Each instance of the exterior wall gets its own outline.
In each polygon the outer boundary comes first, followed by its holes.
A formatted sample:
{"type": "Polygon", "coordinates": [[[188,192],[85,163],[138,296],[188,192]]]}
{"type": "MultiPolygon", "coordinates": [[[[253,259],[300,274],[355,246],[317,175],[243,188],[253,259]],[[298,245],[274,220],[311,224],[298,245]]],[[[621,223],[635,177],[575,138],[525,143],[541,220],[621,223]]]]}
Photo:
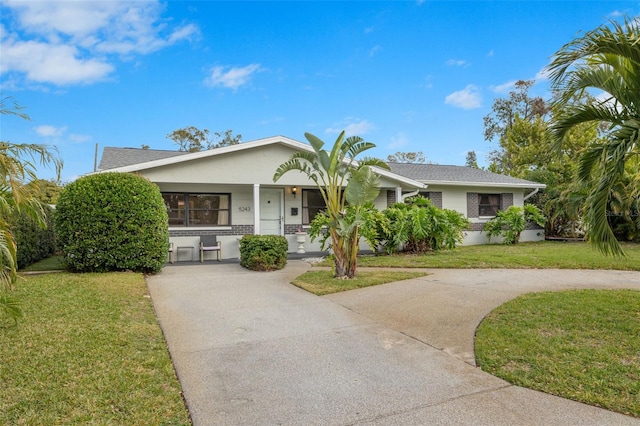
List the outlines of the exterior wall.
{"type": "MultiPolygon", "coordinates": [[[[508,192],[503,188],[483,187],[462,187],[429,185],[428,190],[431,192],[442,192],[442,208],[454,210],[464,214],[471,222],[469,228],[465,233],[465,237],[462,245],[467,245],[488,244],[489,242],[485,233],[482,232],[482,228],[489,218],[482,218],[478,217],[478,199],[477,194],[484,193],[494,194],[498,193],[502,194],[501,203],[501,208],[505,209],[512,205],[520,207],[524,206],[524,189],[518,189],[508,192]]],[[[544,230],[536,225],[535,229],[525,230],[521,236],[521,241],[523,242],[544,240],[544,230]]],[[[500,239],[492,239],[491,243],[501,243],[500,239]]]]}
{"type": "MultiPolygon", "coordinates": [[[[295,172],[287,173],[276,183],[272,182],[275,169],[291,156],[292,148],[278,144],[273,144],[246,151],[238,151],[145,170],[140,173],[157,184],[162,192],[217,193],[231,193],[230,226],[198,227],[170,227],[170,238],[176,246],[193,248],[180,250],[179,260],[186,260],[190,255],[192,260],[199,260],[199,235],[216,235],[223,245],[223,258],[239,258],[238,241],[243,235],[254,233],[254,184],[259,184],[261,188],[280,188],[284,195],[283,201],[284,233],[289,243],[289,252],[296,252],[298,248],[295,232],[299,230],[307,231],[308,226],[302,226],[302,188],[315,188],[315,184],[303,174],[295,172]],[[295,195],[292,190],[294,186],[298,189],[295,195]],[[297,209],[296,215],[292,209],[297,209]]],[[[464,244],[486,244],[486,236],[480,231],[487,218],[477,218],[477,193],[502,193],[502,208],[510,205],[523,206],[524,190],[519,189],[509,192],[502,188],[429,185],[425,190],[436,206],[457,211],[470,218],[471,222],[464,244]]],[[[384,177],[381,181],[382,191],[373,203],[380,211],[395,202],[397,182],[384,177]]],[[[523,232],[522,241],[543,239],[544,235],[538,230],[523,232]]],[[[306,251],[320,251],[319,242],[310,242],[308,236],[304,246],[306,251]]],[[[206,255],[215,257],[215,253],[206,253],[206,255]]],[[[360,247],[369,249],[364,242],[360,247]]],[[[405,187],[405,192],[414,190],[405,187]]]]}
{"type": "MultiPolygon", "coordinates": [[[[170,241],[174,243],[174,249],[179,261],[199,261],[199,235],[216,235],[222,246],[222,257],[226,259],[239,259],[239,240],[244,234],[254,234],[253,189],[253,185],[207,184],[199,183],[195,184],[177,183],[157,183],[161,192],[196,193],[231,193],[230,216],[231,226],[185,227],[169,227],[170,241]],[[176,247],[184,247],[177,251],[176,247]]],[[[299,230],[306,231],[310,228],[302,225],[302,202],[301,187],[297,185],[297,193],[295,197],[290,186],[283,187],[284,201],[284,235],[289,244],[289,252],[295,253],[298,249],[295,232],[299,230]],[[292,208],[298,208],[297,216],[292,214],[292,208]]],[[[382,190],[374,202],[376,208],[383,210],[386,206],[386,190],[382,190]]],[[[311,242],[307,236],[304,247],[307,252],[316,252],[321,251],[320,242],[311,242]]],[[[205,260],[211,260],[216,258],[216,253],[208,251],[205,255],[205,260]]],[[[368,249],[367,245],[363,242],[362,249],[368,249]]],[[[264,188],[276,186],[264,184],[264,188]]]]}

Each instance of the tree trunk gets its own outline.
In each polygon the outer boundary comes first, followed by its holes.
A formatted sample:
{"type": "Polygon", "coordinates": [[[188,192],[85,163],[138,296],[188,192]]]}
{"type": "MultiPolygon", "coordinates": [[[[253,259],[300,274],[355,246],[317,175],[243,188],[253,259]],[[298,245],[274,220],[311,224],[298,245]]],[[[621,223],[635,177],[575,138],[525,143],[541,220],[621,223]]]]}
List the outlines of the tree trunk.
{"type": "Polygon", "coordinates": [[[349,240],[345,242],[348,247],[347,260],[347,278],[356,278],[357,265],[358,243],[358,228],[356,225],[354,232],[349,236],[349,240]]]}
{"type": "Polygon", "coordinates": [[[334,275],[335,278],[348,278],[347,269],[347,262],[348,264],[345,247],[344,239],[337,234],[334,230],[331,230],[332,246],[333,249],[334,263],[335,268],[334,275]]]}

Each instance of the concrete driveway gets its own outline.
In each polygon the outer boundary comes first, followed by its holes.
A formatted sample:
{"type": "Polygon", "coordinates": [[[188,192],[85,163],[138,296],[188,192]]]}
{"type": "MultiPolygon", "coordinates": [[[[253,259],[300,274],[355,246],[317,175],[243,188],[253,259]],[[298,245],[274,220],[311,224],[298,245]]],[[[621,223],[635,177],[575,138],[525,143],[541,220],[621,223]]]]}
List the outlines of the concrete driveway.
{"type": "Polygon", "coordinates": [[[323,297],[314,296],[287,283],[310,267],[302,261],[291,261],[283,271],[264,273],[250,272],[235,264],[213,264],[166,267],[161,274],[148,278],[150,293],[195,425],[421,425],[425,424],[526,425],[565,425],[640,424],[639,420],[564,399],[513,386],[472,366],[474,326],[494,307],[522,292],[584,287],[640,289],[640,273],[577,271],[434,270],[426,277],[323,297]]]}

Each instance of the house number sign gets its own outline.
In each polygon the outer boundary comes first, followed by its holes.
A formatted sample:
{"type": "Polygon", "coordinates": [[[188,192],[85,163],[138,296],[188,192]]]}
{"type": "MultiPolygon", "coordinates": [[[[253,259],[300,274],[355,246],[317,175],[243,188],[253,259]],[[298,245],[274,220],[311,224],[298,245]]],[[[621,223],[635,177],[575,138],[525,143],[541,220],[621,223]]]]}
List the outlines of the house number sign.
{"type": "Polygon", "coordinates": [[[239,212],[249,212],[251,211],[251,207],[249,206],[239,206],[238,208],[239,212]]]}

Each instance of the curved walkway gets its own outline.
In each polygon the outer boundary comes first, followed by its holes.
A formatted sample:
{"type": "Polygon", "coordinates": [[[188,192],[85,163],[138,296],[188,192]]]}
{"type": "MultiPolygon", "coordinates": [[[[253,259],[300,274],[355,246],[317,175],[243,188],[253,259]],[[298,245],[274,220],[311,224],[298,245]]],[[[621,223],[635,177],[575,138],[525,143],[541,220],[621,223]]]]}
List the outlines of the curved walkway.
{"type": "Polygon", "coordinates": [[[314,296],[287,283],[310,267],[302,261],[291,261],[283,271],[264,273],[250,272],[235,264],[174,266],[148,279],[150,293],[195,425],[266,425],[270,424],[313,425],[468,425],[563,425],[640,424],[640,420],[509,384],[472,366],[474,328],[491,309],[519,294],[532,291],[574,288],[640,288],[640,274],[615,271],[511,270],[433,270],[425,277],[321,297],[314,296]]]}

